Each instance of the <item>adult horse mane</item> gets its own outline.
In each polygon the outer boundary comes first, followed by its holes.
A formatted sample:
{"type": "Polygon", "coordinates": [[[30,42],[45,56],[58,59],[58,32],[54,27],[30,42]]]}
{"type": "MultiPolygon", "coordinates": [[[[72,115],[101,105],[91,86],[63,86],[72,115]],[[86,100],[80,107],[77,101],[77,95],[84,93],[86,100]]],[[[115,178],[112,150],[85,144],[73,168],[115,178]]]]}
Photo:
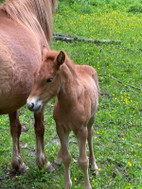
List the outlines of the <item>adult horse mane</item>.
{"type": "MultiPolygon", "coordinates": [[[[25,104],[31,90],[33,83],[33,75],[35,68],[39,65],[41,61],[41,57],[42,47],[45,46],[49,49],[48,42],[51,42],[52,38],[52,14],[56,7],[56,0],[6,0],[0,7],[0,74],[0,114],[8,114],[10,122],[10,129],[12,137],[13,144],[12,167],[15,172],[23,172],[27,168],[22,160],[20,152],[19,138],[21,133],[21,125],[20,123],[17,109],[18,109],[25,104]]],[[[35,121],[34,125],[36,137],[36,162],[39,168],[43,168],[46,164],[46,169],[50,169],[52,168],[50,164],[46,159],[44,148],[44,131],[43,114],[43,110],[38,114],[34,114],[35,121]]]]}
{"type": "Polygon", "coordinates": [[[37,26],[37,21],[36,23],[34,14],[35,15],[43,30],[48,41],[51,41],[52,39],[52,12],[55,12],[56,6],[56,0],[7,0],[0,6],[0,10],[2,10],[6,12],[12,19],[20,24],[24,24],[25,25],[37,33],[41,32],[41,29],[39,32],[39,26],[37,26]]]}

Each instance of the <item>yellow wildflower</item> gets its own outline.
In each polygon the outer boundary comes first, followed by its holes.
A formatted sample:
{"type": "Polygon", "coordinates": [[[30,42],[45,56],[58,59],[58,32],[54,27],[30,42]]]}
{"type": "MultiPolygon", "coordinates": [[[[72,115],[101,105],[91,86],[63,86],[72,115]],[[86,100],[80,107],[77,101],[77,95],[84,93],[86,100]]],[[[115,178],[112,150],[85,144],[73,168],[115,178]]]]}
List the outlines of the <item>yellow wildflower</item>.
{"type": "Polygon", "coordinates": [[[129,164],[127,165],[132,166],[132,163],[130,162],[127,163],[129,164]]]}

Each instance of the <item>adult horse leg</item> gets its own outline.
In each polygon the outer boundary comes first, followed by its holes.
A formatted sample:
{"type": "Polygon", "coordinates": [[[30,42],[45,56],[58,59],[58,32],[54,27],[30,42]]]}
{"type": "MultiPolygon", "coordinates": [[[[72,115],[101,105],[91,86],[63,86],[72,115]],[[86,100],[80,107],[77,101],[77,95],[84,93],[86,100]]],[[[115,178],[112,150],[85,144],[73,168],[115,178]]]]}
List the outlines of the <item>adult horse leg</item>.
{"type": "Polygon", "coordinates": [[[88,131],[87,132],[87,127],[83,127],[83,128],[78,131],[77,131],[76,135],[78,140],[79,148],[79,164],[83,172],[84,176],[84,189],[91,189],[91,187],[89,179],[88,170],[89,162],[88,158],[86,154],[86,143],[88,131]]]}
{"type": "Polygon", "coordinates": [[[55,169],[51,166],[50,162],[47,161],[44,149],[44,133],[45,129],[44,124],[44,118],[43,109],[41,112],[37,113],[34,114],[35,122],[34,126],[35,130],[36,138],[36,160],[37,166],[40,168],[38,169],[46,168],[44,169],[50,172],[51,172],[55,169]]]}
{"type": "Polygon", "coordinates": [[[20,152],[19,138],[21,133],[21,125],[19,119],[18,111],[16,111],[14,112],[9,114],[10,125],[11,133],[13,144],[13,148],[12,165],[13,171],[16,172],[20,173],[25,172],[25,171],[28,167],[27,168],[22,160],[20,152]]]}
{"type": "Polygon", "coordinates": [[[92,127],[95,120],[95,116],[93,116],[90,120],[87,126],[88,128],[88,139],[87,137],[89,149],[90,154],[89,159],[91,166],[91,167],[96,175],[98,175],[99,171],[98,172],[98,167],[96,163],[96,161],[93,150],[93,145],[92,141],[93,133],[93,127],[92,127]]]}

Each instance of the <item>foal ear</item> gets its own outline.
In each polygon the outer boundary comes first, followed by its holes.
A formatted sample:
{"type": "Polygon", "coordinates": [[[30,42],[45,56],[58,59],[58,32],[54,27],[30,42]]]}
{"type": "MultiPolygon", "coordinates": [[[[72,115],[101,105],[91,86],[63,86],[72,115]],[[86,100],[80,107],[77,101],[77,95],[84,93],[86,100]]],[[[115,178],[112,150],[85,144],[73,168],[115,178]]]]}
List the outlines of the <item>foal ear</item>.
{"type": "Polygon", "coordinates": [[[42,51],[42,61],[45,61],[46,59],[47,54],[49,50],[48,49],[46,46],[43,46],[42,51]]]}
{"type": "Polygon", "coordinates": [[[57,65],[59,66],[63,64],[65,60],[65,53],[62,51],[61,50],[57,57],[57,65]]]}

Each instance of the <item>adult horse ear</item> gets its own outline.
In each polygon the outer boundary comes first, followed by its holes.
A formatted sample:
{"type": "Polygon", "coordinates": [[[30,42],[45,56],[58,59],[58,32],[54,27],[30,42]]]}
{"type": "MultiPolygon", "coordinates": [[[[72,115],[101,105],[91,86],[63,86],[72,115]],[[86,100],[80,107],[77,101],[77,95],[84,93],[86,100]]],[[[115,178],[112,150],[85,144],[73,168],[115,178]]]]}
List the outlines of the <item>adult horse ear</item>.
{"type": "Polygon", "coordinates": [[[43,46],[42,51],[42,61],[45,61],[46,59],[47,54],[49,50],[48,49],[46,46],[43,46]]]}
{"type": "Polygon", "coordinates": [[[57,57],[57,65],[59,66],[63,64],[65,60],[65,53],[62,51],[61,50],[57,57]]]}

